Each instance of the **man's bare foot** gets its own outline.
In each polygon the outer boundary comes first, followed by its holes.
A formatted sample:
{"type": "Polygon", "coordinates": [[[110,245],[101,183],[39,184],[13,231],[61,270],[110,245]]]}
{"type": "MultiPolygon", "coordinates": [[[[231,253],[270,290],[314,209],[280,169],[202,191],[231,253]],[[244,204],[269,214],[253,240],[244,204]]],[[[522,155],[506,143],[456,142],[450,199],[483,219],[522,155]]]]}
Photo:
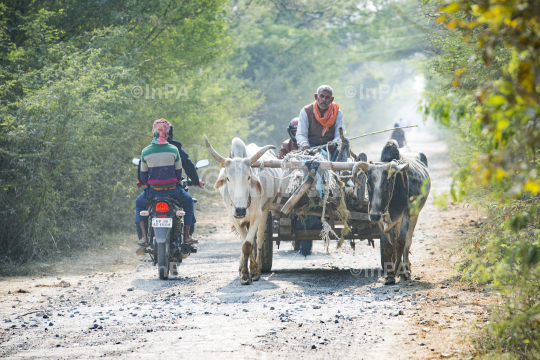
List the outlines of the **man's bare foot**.
{"type": "Polygon", "coordinates": [[[190,237],[186,239],[185,238],[184,243],[189,244],[194,244],[199,243],[199,241],[191,237],[190,237]]]}
{"type": "Polygon", "coordinates": [[[198,243],[198,240],[193,239],[190,234],[190,231],[191,225],[184,225],[184,243],[187,244],[194,244],[198,243]]]}

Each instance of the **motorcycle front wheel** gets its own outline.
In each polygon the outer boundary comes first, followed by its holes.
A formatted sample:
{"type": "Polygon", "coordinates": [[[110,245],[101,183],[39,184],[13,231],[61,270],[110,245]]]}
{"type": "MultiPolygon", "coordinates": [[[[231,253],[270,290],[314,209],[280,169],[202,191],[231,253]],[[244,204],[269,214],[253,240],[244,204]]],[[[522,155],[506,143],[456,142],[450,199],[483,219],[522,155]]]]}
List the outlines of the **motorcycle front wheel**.
{"type": "Polygon", "coordinates": [[[157,260],[159,276],[160,280],[164,280],[168,279],[169,271],[169,260],[167,248],[166,243],[157,243],[157,252],[158,262],[157,260]]]}

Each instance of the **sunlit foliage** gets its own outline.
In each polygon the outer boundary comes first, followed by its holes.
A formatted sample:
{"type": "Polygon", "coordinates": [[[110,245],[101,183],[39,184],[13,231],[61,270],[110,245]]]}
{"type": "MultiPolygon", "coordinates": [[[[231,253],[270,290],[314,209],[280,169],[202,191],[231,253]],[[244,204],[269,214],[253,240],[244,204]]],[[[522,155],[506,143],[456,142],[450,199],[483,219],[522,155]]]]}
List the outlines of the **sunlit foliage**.
{"type": "Polygon", "coordinates": [[[427,11],[442,27],[432,34],[432,42],[439,50],[439,56],[430,62],[432,72],[446,79],[446,83],[428,94],[422,110],[442,123],[455,129],[463,151],[458,152],[457,163],[462,166],[456,173],[453,196],[458,197],[465,194],[470,202],[484,207],[489,218],[467,243],[470,256],[464,267],[464,279],[488,284],[492,290],[503,295],[504,302],[499,306],[494,306],[485,332],[476,339],[478,354],[491,358],[500,356],[529,359],[538,358],[540,351],[540,338],[538,329],[540,317],[539,299],[540,253],[538,228],[540,221],[538,210],[540,186],[539,174],[540,114],[539,102],[540,78],[540,3],[533,1],[460,1],[425,3],[427,11]]]}

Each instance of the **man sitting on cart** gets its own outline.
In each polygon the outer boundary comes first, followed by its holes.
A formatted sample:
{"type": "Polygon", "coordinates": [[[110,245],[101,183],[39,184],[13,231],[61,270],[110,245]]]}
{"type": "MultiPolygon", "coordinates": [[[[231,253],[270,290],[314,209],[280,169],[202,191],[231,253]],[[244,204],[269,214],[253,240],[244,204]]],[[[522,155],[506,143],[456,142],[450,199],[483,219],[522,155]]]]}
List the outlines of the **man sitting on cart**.
{"type": "Polygon", "coordinates": [[[329,144],[328,148],[331,154],[331,160],[336,162],[338,153],[336,148],[336,144],[340,139],[339,128],[342,128],[345,134],[345,129],[342,112],[339,108],[338,104],[334,103],[333,90],[329,85],[323,85],[318,88],[317,92],[314,96],[315,100],[312,104],[306,106],[300,111],[297,135],[297,143],[301,150],[306,150],[312,147],[329,144]]]}

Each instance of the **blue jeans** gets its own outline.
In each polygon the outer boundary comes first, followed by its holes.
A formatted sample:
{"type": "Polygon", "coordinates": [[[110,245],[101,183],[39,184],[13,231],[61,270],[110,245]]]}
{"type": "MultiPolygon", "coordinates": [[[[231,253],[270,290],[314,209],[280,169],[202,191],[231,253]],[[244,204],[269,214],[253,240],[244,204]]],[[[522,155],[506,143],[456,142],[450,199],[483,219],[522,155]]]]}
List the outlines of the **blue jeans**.
{"type": "Polygon", "coordinates": [[[180,187],[178,186],[171,190],[167,190],[157,191],[148,187],[139,195],[135,202],[136,215],[135,220],[135,225],[149,217],[140,215],[140,211],[147,210],[148,205],[153,198],[158,195],[168,195],[177,200],[182,204],[182,207],[185,212],[184,219],[184,225],[194,225],[196,221],[194,214],[194,203],[192,197],[180,187]]]}

